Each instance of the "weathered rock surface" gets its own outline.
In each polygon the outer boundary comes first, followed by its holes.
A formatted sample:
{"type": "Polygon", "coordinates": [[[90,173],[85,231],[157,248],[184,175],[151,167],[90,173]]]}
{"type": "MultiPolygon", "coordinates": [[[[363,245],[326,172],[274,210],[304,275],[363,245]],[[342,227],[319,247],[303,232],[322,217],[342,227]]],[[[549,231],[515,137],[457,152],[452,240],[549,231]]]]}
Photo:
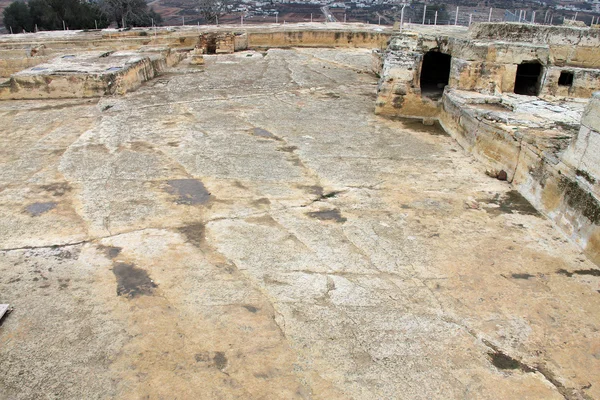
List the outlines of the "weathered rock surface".
{"type": "Polygon", "coordinates": [[[16,308],[0,327],[0,397],[9,399],[54,398],[325,399],[455,399],[579,399],[600,397],[600,270],[506,183],[485,175],[485,169],[436,126],[388,120],[373,115],[377,79],[367,73],[371,65],[370,50],[301,49],[204,57],[205,67],[181,65],[129,94],[97,100],[1,101],[0,170],[0,301],[16,308]]]}

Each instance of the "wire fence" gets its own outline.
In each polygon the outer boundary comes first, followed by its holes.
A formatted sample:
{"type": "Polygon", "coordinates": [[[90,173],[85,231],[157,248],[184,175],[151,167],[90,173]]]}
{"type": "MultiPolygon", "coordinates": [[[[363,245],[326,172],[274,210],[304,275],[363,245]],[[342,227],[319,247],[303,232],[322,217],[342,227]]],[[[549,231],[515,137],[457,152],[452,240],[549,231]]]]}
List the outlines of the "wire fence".
{"type": "Polygon", "coordinates": [[[554,10],[549,9],[533,10],[512,10],[489,8],[464,7],[458,6],[454,8],[443,8],[436,6],[430,7],[424,6],[417,8],[411,7],[405,10],[405,14],[396,19],[399,23],[405,23],[431,25],[446,25],[469,26],[473,23],[478,22],[513,22],[533,24],[562,25],[565,21],[574,23],[577,21],[587,26],[600,23],[600,12],[597,16],[590,13],[579,15],[579,12],[572,12],[569,16],[563,13],[559,14],[554,10]]]}

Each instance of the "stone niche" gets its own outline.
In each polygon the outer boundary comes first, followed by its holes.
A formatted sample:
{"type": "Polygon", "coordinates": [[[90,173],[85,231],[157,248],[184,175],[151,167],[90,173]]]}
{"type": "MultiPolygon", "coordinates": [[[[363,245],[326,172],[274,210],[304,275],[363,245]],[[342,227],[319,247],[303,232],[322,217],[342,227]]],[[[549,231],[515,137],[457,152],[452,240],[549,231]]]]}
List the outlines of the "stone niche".
{"type": "Polygon", "coordinates": [[[236,49],[236,35],[232,32],[208,32],[200,34],[196,48],[200,50],[204,54],[224,54],[233,53],[236,49]]]}

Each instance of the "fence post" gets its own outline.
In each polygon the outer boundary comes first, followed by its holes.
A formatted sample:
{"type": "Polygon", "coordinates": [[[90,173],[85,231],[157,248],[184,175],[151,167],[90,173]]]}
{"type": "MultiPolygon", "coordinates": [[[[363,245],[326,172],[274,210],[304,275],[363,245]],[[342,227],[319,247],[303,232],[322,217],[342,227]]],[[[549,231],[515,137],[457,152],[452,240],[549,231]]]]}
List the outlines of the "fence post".
{"type": "Polygon", "coordinates": [[[422,24],[424,25],[425,23],[426,11],[427,7],[425,3],[424,8],[423,16],[423,20],[422,24]]]}
{"type": "Polygon", "coordinates": [[[404,13],[404,9],[406,5],[405,3],[402,7],[401,12],[400,30],[401,33],[403,30],[403,23],[404,13]]]}
{"type": "Polygon", "coordinates": [[[438,11],[435,11],[434,24],[434,26],[437,25],[437,19],[438,11]]]}
{"type": "Polygon", "coordinates": [[[573,21],[575,21],[577,17],[578,13],[579,12],[576,12],[573,18],[573,21]]]}
{"type": "Polygon", "coordinates": [[[66,30],[66,27],[64,19],[62,22],[63,24],[63,30],[66,30]]]}
{"type": "Polygon", "coordinates": [[[182,16],[182,26],[185,26],[185,18],[186,17],[182,16]]]}
{"type": "Polygon", "coordinates": [[[471,25],[472,21],[472,14],[469,14],[469,27],[471,25]]]}
{"type": "Polygon", "coordinates": [[[454,24],[456,27],[458,19],[459,6],[457,6],[456,9],[455,20],[454,24]]]}
{"type": "Polygon", "coordinates": [[[491,22],[492,12],[493,8],[490,8],[488,19],[488,22],[491,22]]]}

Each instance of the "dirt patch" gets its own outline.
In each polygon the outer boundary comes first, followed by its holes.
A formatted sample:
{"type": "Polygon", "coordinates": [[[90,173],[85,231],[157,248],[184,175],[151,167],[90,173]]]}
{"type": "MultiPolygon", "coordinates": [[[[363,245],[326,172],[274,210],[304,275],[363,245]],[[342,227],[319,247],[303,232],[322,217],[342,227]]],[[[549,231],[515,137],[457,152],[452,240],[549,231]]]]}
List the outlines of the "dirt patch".
{"type": "Polygon", "coordinates": [[[199,248],[204,244],[205,240],[205,226],[201,223],[196,223],[183,226],[178,228],[179,232],[184,235],[189,243],[199,248]]]}
{"type": "Polygon", "coordinates": [[[194,179],[177,179],[173,180],[168,180],[167,183],[168,186],[166,190],[170,194],[178,196],[176,203],[186,205],[199,205],[206,204],[212,197],[201,181],[194,179]]]}
{"type": "Polygon", "coordinates": [[[41,189],[52,194],[54,196],[59,197],[64,195],[72,190],[71,186],[68,183],[64,182],[59,182],[61,183],[57,183],[46,185],[44,185],[40,186],[41,189]]]}
{"type": "Polygon", "coordinates": [[[124,263],[116,263],[112,270],[117,279],[117,295],[131,298],[142,295],[152,295],[157,286],[151,279],[146,271],[136,267],[132,264],[124,263]]]}
{"type": "Polygon", "coordinates": [[[213,358],[213,360],[214,364],[217,369],[222,370],[226,368],[227,364],[227,359],[224,353],[219,351],[220,352],[216,352],[213,358]]]}
{"type": "Polygon", "coordinates": [[[332,221],[340,223],[344,223],[347,219],[343,217],[338,209],[334,209],[332,210],[327,210],[312,212],[308,212],[307,214],[309,217],[324,221],[332,221]]]}
{"type": "Polygon", "coordinates": [[[112,259],[116,258],[120,253],[123,249],[121,247],[111,246],[97,245],[97,249],[103,253],[107,258],[112,259]]]}

